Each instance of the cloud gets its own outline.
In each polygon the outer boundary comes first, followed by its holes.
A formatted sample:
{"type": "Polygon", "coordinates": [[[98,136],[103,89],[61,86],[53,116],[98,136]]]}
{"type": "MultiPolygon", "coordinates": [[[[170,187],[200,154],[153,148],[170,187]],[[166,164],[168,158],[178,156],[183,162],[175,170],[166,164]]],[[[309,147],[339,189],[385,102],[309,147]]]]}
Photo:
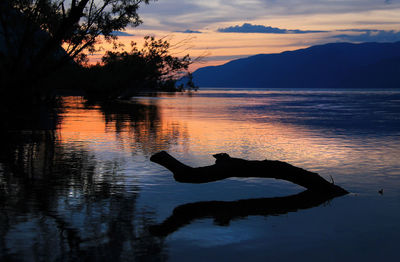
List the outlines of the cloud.
{"type": "Polygon", "coordinates": [[[332,36],[332,38],[341,39],[339,40],[354,42],[395,42],[400,41],[400,31],[389,30],[357,29],[352,29],[348,30],[340,30],[343,31],[350,32],[347,34],[340,34],[332,36]]]}
{"type": "Polygon", "coordinates": [[[177,31],[175,32],[190,34],[198,34],[203,33],[201,31],[187,29],[187,30],[181,31],[177,31]]]}
{"type": "MultiPolygon", "coordinates": [[[[153,2],[148,5],[142,5],[139,11],[144,23],[141,27],[149,29],[153,28],[171,31],[184,30],[187,28],[205,28],[219,24],[233,23],[239,21],[250,21],[292,17],[294,21],[300,16],[309,15],[313,16],[317,15],[336,14],[357,14],[382,10],[393,12],[400,8],[400,0],[339,0],[335,1],[317,0],[287,0],[283,1],[271,0],[204,0],[200,1],[196,0],[170,0],[153,2]]],[[[390,20],[390,16],[378,16],[377,19],[381,22],[385,22],[390,20]]],[[[332,22],[341,22],[334,19],[338,19],[334,17],[332,22]]]]}
{"type": "Polygon", "coordinates": [[[127,32],[117,31],[113,31],[111,34],[114,36],[134,36],[133,34],[125,33],[127,32]]]}
{"type": "Polygon", "coordinates": [[[282,29],[268,26],[258,25],[253,25],[249,23],[244,23],[243,25],[239,26],[238,25],[224,28],[220,28],[217,30],[218,32],[231,33],[260,33],[281,34],[297,34],[316,33],[320,33],[325,32],[327,31],[323,31],[301,30],[297,30],[299,29],[294,30],[282,29]]]}

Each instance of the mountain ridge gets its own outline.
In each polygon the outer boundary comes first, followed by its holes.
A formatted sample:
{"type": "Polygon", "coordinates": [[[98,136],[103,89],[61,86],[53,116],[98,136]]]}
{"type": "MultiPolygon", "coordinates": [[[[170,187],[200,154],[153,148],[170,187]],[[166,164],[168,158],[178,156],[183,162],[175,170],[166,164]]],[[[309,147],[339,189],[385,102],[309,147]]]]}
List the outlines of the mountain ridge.
{"type": "Polygon", "coordinates": [[[260,54],[230,61],[223,65],[199,68],[193,74],[194,82],[201,87],[225,87],[280,88],[355,88],[360,87],[377,88],[381,87],[388,88],[400,88],[400,42],[388,43],[381,43],[371,42],[358,44],[350,43],[330,43],[322,45],[318,45],[292,51],[286,51],[275,54],[260,54]]]}

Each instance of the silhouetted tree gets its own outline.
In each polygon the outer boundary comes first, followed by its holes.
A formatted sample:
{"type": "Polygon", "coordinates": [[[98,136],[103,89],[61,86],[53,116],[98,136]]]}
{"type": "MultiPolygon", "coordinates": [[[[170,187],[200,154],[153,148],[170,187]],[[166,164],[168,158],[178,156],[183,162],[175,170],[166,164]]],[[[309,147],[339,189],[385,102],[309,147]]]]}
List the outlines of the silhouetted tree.
{"type": "MultiPolygon", "coordinates": [[[[124,51],[109,51],[103,56],[102,60],[103,64],[87,69],[92,72],[92,83],[89,87],[88,93],[107,98],[113,98],[118,97],[122,98],[129,97],[136,92],[143,89],[150,90],[176,91],[184,89],[185,86],[176,87],[177,80],[187,74],[189,66],[192,62],[188,54],[180,58],[171,54],[171,46],[169,42],[163,39],[156,40],[154,37],[146,36],[143,48],[138,49],[135,42],[130,43],[132,48],[130,52],[124,51]]],[[[190,89],[196,89],[192,81],[190,86],[186,85],[190,89]]]]}
{"type": "Polygon", "coordinates": [[[0,5],[0,65],[2,72],[2,78],[8,77],[7,85],[21,82],[21,78],[26,79],[25,84],[52,70],[73,60],[80,63],[86,60],[86,53],[94,50],[98,36],[103,35],[107,41],[114,41],[118,38],[112,32],[124,29],[127,25],[138,26],[141,22],[137,12],[141,3],[149,4],[150,0],[1,0],[0,5]]]}

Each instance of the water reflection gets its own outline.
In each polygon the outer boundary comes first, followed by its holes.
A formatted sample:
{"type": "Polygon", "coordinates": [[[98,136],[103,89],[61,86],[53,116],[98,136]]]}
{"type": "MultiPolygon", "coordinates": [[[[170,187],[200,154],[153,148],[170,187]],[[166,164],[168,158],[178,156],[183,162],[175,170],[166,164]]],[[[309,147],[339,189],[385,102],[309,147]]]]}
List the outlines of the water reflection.
{"type": "MultiPolygon", "coordinates": [[[[212,153],[226,152],[233,156],[250,159],[277,159],[319,173],[328,179],[331,174],[337,183],[348,183],[351,191],[355,192],[367,186],[383,186],[381,182],[390,176],[396,176],[400,171],[400,166],[396,156],[400,155],[400,114],[400,93],[395,91],[291,91],[205,90],[189,98],[182,96],[144,100],[148,103],[156,101],[160,105],[162,118],[184,123],[190,135],[189,142],[193,156],[181,153],[180,157],[189,162],[194,158],[200,159],[194,165],[207,165],[212,153]]],[[[395,187],[385,181],[385,183],[395,191],[395,187]]]]}
{"type": "Polygon", "coordinates": [[[170,216],[158,225],[154,225],[150,227],[150,232],[155,235],[164,237],[174,232],[198,219],[213,218],[215,224],[222,226],[228,226],[231,220],[243,219],[249,216],[260,216],[281,215],[291,212],[295,212],[302,209],[307,209],[318,206],[334,198],[334,195],[325,194],[325,195],[314,193],[308,190],[291,196],[271,198],[246,199],[234,201],[210,201],[191,203],[181,205],[175,208],[170,216]]]}
{"type": "Polygon", "coordinates": [[[168,119],[162,119],[160,109],[157,103],[125,102],[119,102],[121,103],[106,104],[100,105],[100,111],[104,114],[106,127],[109,131],[114,132],[121,144],[128,144],[134,153],[140,150],[140,153],[149,156],[153,153],[170,147],[172,145],[176,145],[187,140],[189,135],[185,126],[178,121],[168,121],[168,119]],[[123,141],[124,137],[121,133],[129,133],[128,137],[131,141],[123,141]]]}
{"type": "Polygon", "coordinates": [[[262,121],[266,119],[260,118],[260,113],[271,115],[277,120],[283,123],[287,123],[305,126],[308,128],[317,129],[327,132],[345,133],[349,135],[364,136],[376,135],[382,136],[398,134],[400,127],[399,115],[400,105],[396,102],[400,101],[400,93],[393,91],[371,91],[341,92],[335,91],[293,92],[270,92],[267,99],[258,99],[256,104],[251,105],[247,104],[237,106],[235,110],[239,110],[241,115],[246,114],[254,114],[256,121],[262,121]]]}
{"type": "MultiPolygon", "coordinates": [[[[89,260],[106,261],[146,260],[150,257],[155,261],[167,259],[163,241],[150,235],[147,228],[153,222],[153,213],[137,210],[136,205],[139,189],[135,184],[126,185],[126,177],[121,174],[122,170],[121,163],[118,159],[99,160],[90,144],[95,141],[89,139],[84,143],[73,139],[87,138],[83,128],[70,126],[72,133],[65,128],[71,118],[81,121],[88,109],[83,108],[80,99],[72,98],[66,101],[65,111],[57,111],[57,120],[52,125],[15,127],[8,123],[8,129],[2,129],[1,137],[0,202],[0,259],[10,261],[85,261],[89,260]]],[[[130,111],[132,115],[158,116],[153,108],[140,107],[144,112],[135,113],[135,107],[130,111]]],[[[104,113],[108,121],[95,122],[93,127],[102,123],[115,124],[116,128],[122,123],[110,118],[113,114],[104,113]]],[[[101,115],[100,109],[92,107],[92,113],[101,115]]],[[[129,119],[132,126],[141,119],[129,119]]],[[[26,112],[24,116],[28,119],[33,116],[26,112]]]]}
{"type": "MultiPolygon", "coordinates": [[[[93,259],[100,260],[190,260],[194,249],[199,254],[205,254],[203,247],[218,245],[209,238],[225,232],[227,240],[244,234],[248,242],[236,241],[245,246],[240,252],[248,257],[254,254],[271,254],[272,258],[287,254],[291,261],[296,259],[297,250],[282,250],[279,254],[273,243],[282,247],[302,247],[306,244],[316,252],[315,242],[324,244],[329,254],[344,254],[339,251],[356,252],[353,244],[366,238],[373,244],[361,248],[374,252],[376,235],[387,244],[398,237],[398,189],[400,185],[400,144],[399,93],[337,92],[319,93],[272,91],[204,91],[194,94],[134,98],[131,103],[105,104],[85,104],[81,98],[75,97],[66,98],[63,105],[52,110],[26,110],[18,117],[3,118],[0,131],[0,261],[76,261],[93,259]],[[329,207],[311,208],[322,204],[328,199],[308,198],[297,187],[267,179],[226,180],[204,185],[177,185],[168,173],[149,161],[150,155],[162,150],[172,152],[185,163],[194,166],[210,165],[213,154],[223,152],[239,158],[281,160],[317,173],[329,180],[331,174],[336,183],[358,194],[335,199],[329,207]],[[204,218],[214,218],[220,224],[236,221],[228,227],[208,227],[207,223],[195,223],[204,218]],[[148,232],[151,225],[157,225],[164,235],[176,232],[165,238],[159,238],[148,232]],[[182,246],[187,248],[187,257],[181,256],[182,246]],[[267,220],[260,219],[252,215],[269,216],[267,220]],[[275,229],[270,221],[280,224],[275,229]],[[323,240],[320,233],[328,230],[323,240]],[[384,188],[384,196],[376,193],[384,188]],[[377,234],[370,234],[371,227],[377,234]],[[348,124],[353,118],[355,125],[348,124]],[[289,214],[279,217],[270,215],[289,214]]],[[[213,250],[222,256],[232,253],[232,247],[226,244],[223,255],[219,245],[213,250]]],[[[390,254],[395,254],[398,249],[384,245],[390,254]]]]}

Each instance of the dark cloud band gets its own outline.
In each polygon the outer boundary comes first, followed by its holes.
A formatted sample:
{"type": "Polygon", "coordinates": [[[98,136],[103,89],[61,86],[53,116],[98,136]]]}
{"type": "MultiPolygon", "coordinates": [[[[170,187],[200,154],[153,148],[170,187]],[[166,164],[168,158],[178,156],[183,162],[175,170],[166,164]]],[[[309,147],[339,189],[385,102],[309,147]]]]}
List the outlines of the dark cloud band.
{"type": "Polygon", "coordinates": [[[175,31],[179,33],[194,34],[198,34],[203,33],[201,31],[186,29],[188,30],[180,31],[175,31]]]}
{"type": "Polygon", "coordinates": [[[114,31],[113,30],[112,35],[117,36],[134,36],[133,34],[125,33],[127,32],[118,31],[114,31]]]}
{"type": "Polygon", "coordinates": [[[339,39],[342,41],[359,42],[395,42],[400,41],[400,31],[389,30],[357,29],[351,29],[349,30],[340,30],[348,33],[345,33],[332,36],[332,38],[339,39]]]}
{"type": "Polygon", "coordinates": [[[259,33],[280,34],[298,34],[315,33],[319,33],[328,32],[326,31],[302,30],[297,30],[299,29],[294,30],[284,29],[267,26],[259,25],[253,25],[248,23],[244,23],[244,24],[240,26],[238,25],[224,28],[220,28],[217,30],[218,32],[229,33],[259,33]]]}

